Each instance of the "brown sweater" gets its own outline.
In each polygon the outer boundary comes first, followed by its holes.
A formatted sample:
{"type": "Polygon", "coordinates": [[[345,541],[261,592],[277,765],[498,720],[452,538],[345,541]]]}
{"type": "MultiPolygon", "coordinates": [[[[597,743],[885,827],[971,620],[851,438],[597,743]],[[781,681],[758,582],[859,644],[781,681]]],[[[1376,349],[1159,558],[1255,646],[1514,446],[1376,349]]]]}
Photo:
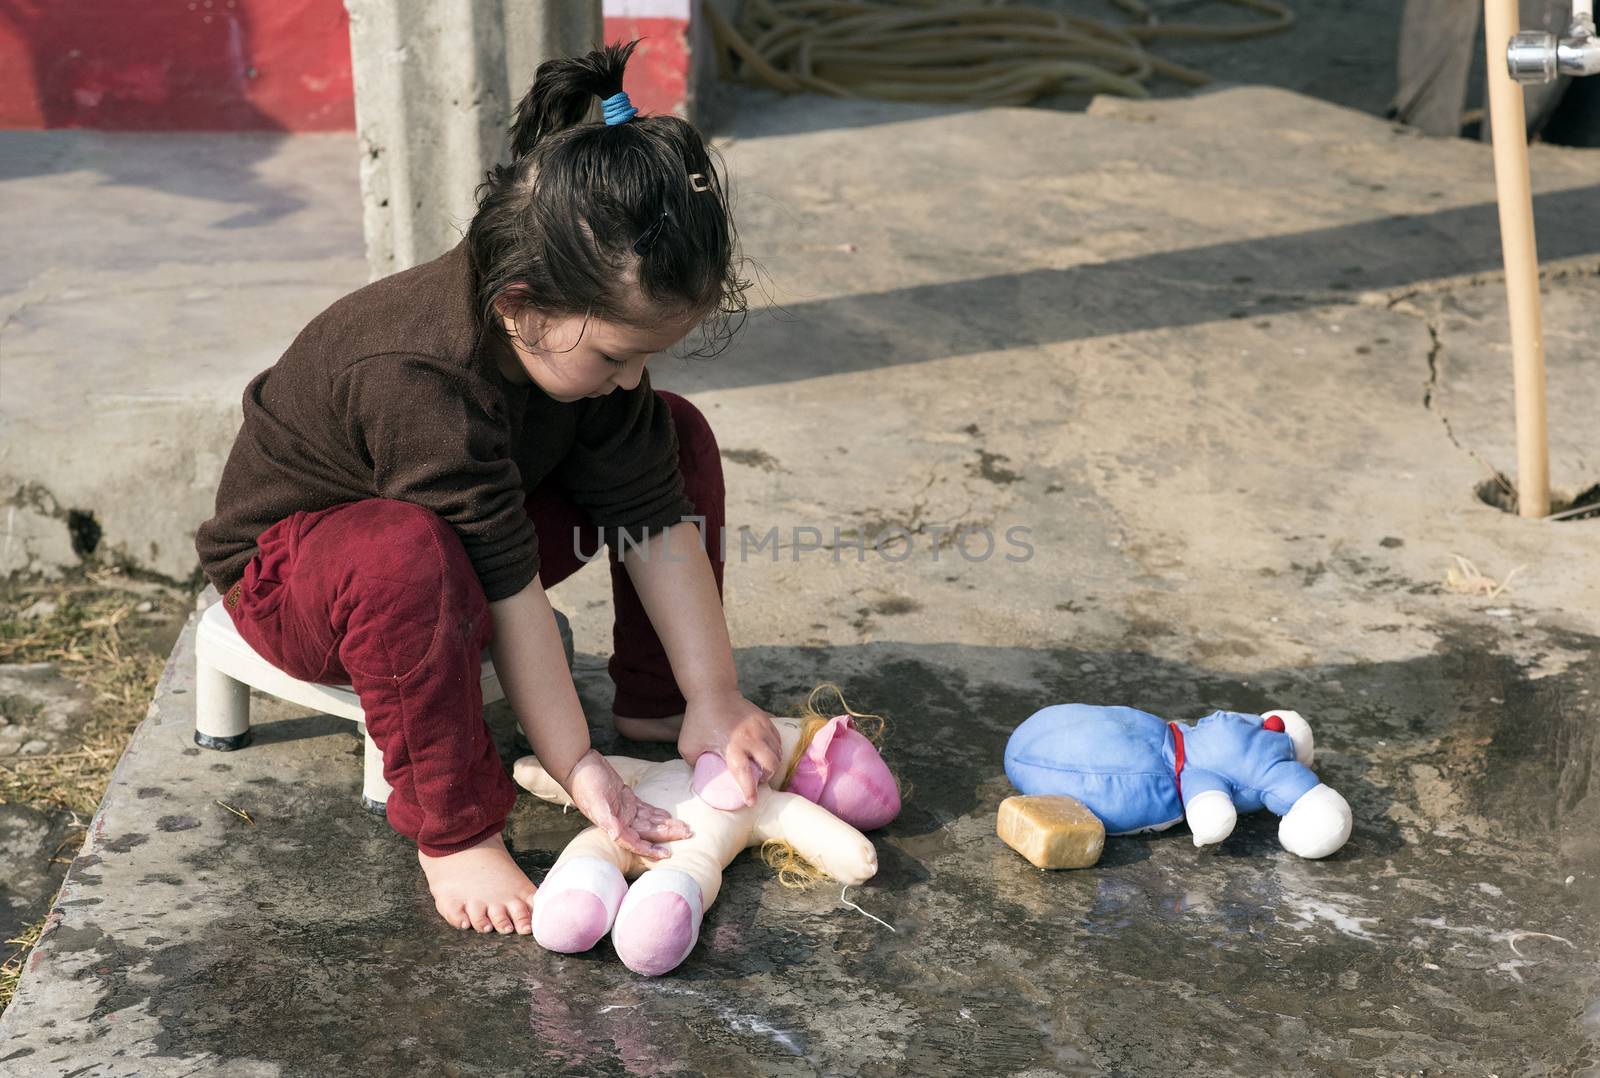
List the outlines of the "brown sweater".
{"type": "Polygon", "coordinates": [[[619,531],[636,540],[693,512],[683,493],[671,414],[644,378],[636,389],[571,403],[556,402],[533,384],[508,381],[495,362],[495,349],[510,349],[498,334],[486,334],[476,316],[471,260],[464,243],[434,261],[380,280],[336,302],[303,330],[280,360],[250,382],[243,397],[244,419],[219,483],[215,516],[199,528],[195,542],[205,575],[223,592],[241,577],[262,531],[290,514],[376,497],[409,501],[432,510],[454,526],[491,602],[514,595],[530,583],[538,568],[536,538],[523,506],[525,494],[551,476],[614,542],[619,531]]]}

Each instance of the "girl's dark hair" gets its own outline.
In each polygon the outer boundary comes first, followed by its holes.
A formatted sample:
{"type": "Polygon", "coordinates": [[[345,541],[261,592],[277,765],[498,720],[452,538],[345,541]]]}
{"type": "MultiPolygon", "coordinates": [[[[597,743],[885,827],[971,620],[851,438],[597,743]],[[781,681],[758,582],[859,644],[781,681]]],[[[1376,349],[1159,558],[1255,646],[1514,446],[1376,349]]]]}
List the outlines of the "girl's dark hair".
{"type": "Polygon", "coordinates": [[[639,115],[624,123],[585,122],[600,101],[620,91],[626,64],[637,41],[539,65],[533,85],[517,107],[511,129],[511,164],[494,167],[478,192],[479,205],[466,236],[476,274],[479,312],[485,327],[500,327],[495,305],[503,296],[551,315],[585,315],[633,325],[648,325],[664,309],[706,313],[703,331],[712,352],[730,340],[746,310],[736,234],[725,198],[721,162],[694,127],[674,115],[639,115]]]}

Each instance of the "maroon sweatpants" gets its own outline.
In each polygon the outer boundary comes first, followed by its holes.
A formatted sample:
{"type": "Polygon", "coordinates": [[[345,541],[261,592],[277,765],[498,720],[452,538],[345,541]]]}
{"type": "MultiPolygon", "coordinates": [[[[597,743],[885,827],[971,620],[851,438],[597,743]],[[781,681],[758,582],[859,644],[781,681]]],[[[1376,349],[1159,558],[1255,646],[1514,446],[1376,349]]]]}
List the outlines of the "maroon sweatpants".
{"type": "MultiPolygon", "coordinates": [[[[352,685],[364,708],[368,730],[383,754],[389,824],[432,856],[467,848],[501,829],[517,794],[482,718],[479,658],[493,635],[487,602],[457,534],[441,517],[409,502],[373,499],[290,516],[263,532],[230,609],[237,630],[258,653],[293,677],[314,682],[352,685]]],[[[651,719],[681,712],[685,706],[660,641],[621,562],[610,559],[615,610],[611,675],[616,685],[616,712],[651,719]]],[[[723,479],[717,445],[705,417],[683,398],[662,392],[674,418],[686,494],[705,521],[708,551],[720,591],[723,571],[719,537],[725,520],[723,479]]],[[[547,481],[525,503],[538,535],[541,583],[549,588],[579,569],[600,550],[599,532],[560,488],[547,481]]]]}

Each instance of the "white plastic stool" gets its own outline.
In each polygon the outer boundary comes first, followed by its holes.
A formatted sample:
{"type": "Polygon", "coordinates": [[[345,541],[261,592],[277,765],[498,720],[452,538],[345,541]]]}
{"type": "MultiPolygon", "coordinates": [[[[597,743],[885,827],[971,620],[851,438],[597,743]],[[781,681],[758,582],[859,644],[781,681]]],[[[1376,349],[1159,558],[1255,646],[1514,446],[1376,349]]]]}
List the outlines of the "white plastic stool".
{"type": "MultiPolygon", "coordinates": [[[[209,749],[232,752],[250,743],[249,689],[253,689],[323,713],[352,720],[361,726],[364,742],[364,775],[362,801],[369,810],[382,815],[391,788],[384,779],[382,754],[366,730],[362,706],[350,686],[330,686],[294,679],[261,657],[238,633],[222,602],[214,603],[203,613],[197,631],[196,744],[209,749]]],[[[481,667],[482,700],[486,706],[505,697],[489,657],[485,653],[481,667]]],[[[559,611],[556,616],[565,641],[570,641],[570,631],[559,611]]]]}

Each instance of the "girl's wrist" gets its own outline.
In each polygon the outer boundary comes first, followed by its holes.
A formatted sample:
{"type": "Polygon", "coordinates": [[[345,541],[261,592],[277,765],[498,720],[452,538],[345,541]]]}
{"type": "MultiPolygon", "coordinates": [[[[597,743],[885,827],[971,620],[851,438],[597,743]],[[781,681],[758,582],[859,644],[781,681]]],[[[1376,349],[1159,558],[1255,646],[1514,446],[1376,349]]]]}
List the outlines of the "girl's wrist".
{"type": "Polygon", "coordinates": [[[742,694],[736,681],[731,683],[713,683],[696,687],[683,688],[686,705],[690,705],[719,700],[742,698],[742,694]]]}
{"type": "Polygon", "coordinates": [[[570,794],[571,792],[570,784],[580,767],[584,766],[589,756],[596,756],[603,764],[604,756],[591,746],[572,763],[563,779],[559,780],[559,785],[570,794]]]}

